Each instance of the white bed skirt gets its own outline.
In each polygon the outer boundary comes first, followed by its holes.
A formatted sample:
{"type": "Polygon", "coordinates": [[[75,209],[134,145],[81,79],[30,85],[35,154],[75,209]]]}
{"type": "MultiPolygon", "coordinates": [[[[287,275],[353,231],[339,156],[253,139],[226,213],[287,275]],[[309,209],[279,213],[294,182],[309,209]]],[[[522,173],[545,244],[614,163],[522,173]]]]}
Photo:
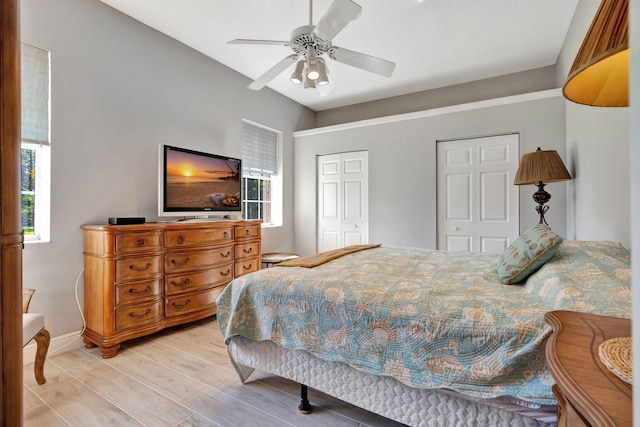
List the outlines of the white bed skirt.
{"type": "Polygon", "coordinates": [[[303,350],[291,350],[283,348],[270,341],[255,341],[237,336],[231,339],[228,345],[230,359],[244,384],[255,369],[267,372],[289,379],[385,417],[412,426],[523,426],[540,427],[557,425],[556,406],[526,405],[515,400],[501,399],[486,400],[469,398],[448,390],[431,390],[411,388],[390,377],[368,375],[340,362],[330,362],[317,358],[303,350]]]}

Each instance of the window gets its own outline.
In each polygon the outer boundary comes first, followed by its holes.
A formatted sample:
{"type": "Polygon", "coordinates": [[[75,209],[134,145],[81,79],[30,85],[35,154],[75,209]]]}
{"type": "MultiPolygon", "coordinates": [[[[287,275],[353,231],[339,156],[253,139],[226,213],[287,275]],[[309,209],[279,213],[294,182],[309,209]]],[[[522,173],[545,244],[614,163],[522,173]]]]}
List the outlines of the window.
{"type": "Polygon", "coordinates": [[[49,241],[50,177],[50,148],[49,125],[50,87],[50,59],[49,52],[27,44],[21,43],[21,101],[22,105],[21,150],[21,185],[22,207],[22,228],[25,242],[34,241],[49,241]]]}
{"type": "Polygon", "coordinates": [[[280,173],[281,157],[280,151],[281,139],[281,132],[270,129],[255,123],[243,120],[242,135],[243,177],[243,219],[261,219],[264,225],[282,225],[282,182],[280,173]]]}

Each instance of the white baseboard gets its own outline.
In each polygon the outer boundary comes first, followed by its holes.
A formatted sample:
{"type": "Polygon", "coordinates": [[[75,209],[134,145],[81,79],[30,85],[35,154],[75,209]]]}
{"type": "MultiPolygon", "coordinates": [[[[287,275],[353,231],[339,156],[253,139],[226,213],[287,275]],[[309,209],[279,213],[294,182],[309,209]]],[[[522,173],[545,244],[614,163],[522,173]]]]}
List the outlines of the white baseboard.
{"type": "MultiPolygon", "coordinates": [[[[72,349],[75,347],[69,345],[76,340],[81,339],[81,331],[76,331],[61,336],[55,337],[51,339],[47,355],[49,357],[72,349]]],[[[23,365],[33,363],[35,359],[36,351],[37,346],[35,340],[33,340],[23,348],[23,365]]]]}

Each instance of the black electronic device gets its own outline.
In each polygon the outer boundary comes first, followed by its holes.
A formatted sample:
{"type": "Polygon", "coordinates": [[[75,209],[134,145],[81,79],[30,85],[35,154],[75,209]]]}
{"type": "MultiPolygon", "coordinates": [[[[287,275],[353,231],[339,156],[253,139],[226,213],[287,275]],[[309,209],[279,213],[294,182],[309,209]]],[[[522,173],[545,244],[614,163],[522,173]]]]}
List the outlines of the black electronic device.
{"type": "Polygon", "coordinates": [[[112,225],[127,225],[140,224],[144,224],[146,220],[145,219],[144,217],[112,217],[108,218],[108,223],[112,225]]]}

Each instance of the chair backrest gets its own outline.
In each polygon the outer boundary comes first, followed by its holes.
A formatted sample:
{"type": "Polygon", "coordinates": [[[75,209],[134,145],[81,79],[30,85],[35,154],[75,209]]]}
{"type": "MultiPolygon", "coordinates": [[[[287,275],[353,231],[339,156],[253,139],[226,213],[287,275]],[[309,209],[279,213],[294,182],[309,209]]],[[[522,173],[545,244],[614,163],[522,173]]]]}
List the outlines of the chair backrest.
{"type": "Polygon", "coordinates": [[[32,297],[35,291],[34,289],[23,289],[22,302],[22,313],[26,313],[28,312],[28,308],[32,297]]]}

